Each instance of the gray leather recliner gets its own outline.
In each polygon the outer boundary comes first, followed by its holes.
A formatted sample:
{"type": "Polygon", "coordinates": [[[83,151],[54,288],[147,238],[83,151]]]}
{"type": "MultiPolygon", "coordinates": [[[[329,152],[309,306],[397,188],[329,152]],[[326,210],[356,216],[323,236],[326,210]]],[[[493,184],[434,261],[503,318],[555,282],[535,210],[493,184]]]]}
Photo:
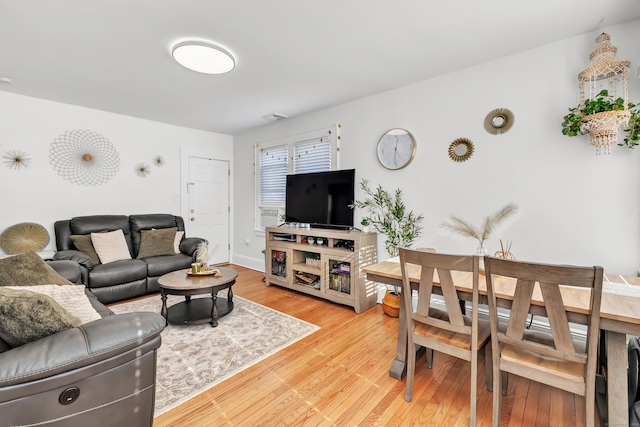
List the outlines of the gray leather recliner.
{"type": "MultiPolygon", "coordinates": [[[[161,343],[160,332],[164,329],[165,321],[159,314],[147,312],[131,313],[116,315],[103,305],[87,290],[92,304],[104,318],[48,336],[12,349],[0,339],[0,427],[34,425],[51,427],[78,426],[118,427],[123,426],[151,426],[153,421],[155,398],[156,352],[161,343]]],[[[78,265],[69,261],[55,261],[49,264],[66,278],[72,280],[80,275],[78,265]]]]}

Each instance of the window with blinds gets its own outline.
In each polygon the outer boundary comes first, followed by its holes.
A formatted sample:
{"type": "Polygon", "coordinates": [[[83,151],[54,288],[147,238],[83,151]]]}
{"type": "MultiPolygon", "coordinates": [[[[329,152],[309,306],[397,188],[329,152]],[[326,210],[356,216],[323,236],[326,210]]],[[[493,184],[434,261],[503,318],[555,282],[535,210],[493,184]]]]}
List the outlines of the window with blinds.
{"type": "Polygon", "coordinates": [[[321,172],[337,169],[338,138],[337,133],[338,126],[327,128],[256,145],[256,207],[256,230],[263,230],[265,226],[275,226],[282,222],[284,215],[286,188],[286,174],[321,172]]]}
{"type": "Polygon", "coordinates": [[[259,206],[280,205],[284,206],[285,202],[286,182],[286,176],[288,172],[288,145],[281,145],[262,149],[261,148],[259,158],[259,206]]]}

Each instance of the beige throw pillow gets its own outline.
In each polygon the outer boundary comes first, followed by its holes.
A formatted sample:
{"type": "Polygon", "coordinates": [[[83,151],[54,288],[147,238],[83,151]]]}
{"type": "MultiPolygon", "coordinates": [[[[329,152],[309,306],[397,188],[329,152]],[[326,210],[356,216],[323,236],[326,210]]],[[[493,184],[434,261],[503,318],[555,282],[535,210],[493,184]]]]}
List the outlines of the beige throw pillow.
{"type": "Polygon", "coordinates": [[[74,245],[78,251],[82,252],[90,257],[94,265],[100,264],[100,260],[94,248],[90,233],[85,235],[71,235],[70,237],[74,245]]]}
{"type": "Polygon", "coordinates": [[[120,260],[131,259],[131,257],[122,228],[111,232],[101,233],[91,233],[91,239],[95,250],[102,264],[113,262],[120,260]]]}
{"type": "Polygon", "coordinates": [[[69,285],[75,285],[61,276],[38,255],[34,252],[29,252],[0,259],[0,286],[28,286],[48,284],[69,285]]]}
{"type": "Polygon", "coordinates": [[[82,324],[91,322],[102,318],[102,316],[94,309],[85,292],[85,287],[80,285],[70,286],[64,286],[49,284],[50,285],[27,286],[10,286],[4,287],[9,289],[30,291],[51,297],[55,301],[72,315],[80,319],[82,324]]]}
{"type": "Polygon", "coordinates": [[[180,244],[185,232],[183,231],[177,231],[175,236],[174,245],[174,252],[177,254],[181,253],[180,252],[180,244]]]}
{"type": "Polygon", "coordinates": [[[8,344],[13,347],[17,347],[55,333],[81,325],[81,321],[69,313],[54,300],[48,296],[30,291],[10,289],[0,286],[0,337],[8,344]]]}
{"type": "Polygon", "coordinates": [[[166,255],[171,255],[175,254],[175,237],[177,233],[177,227],[173,227],[171,228],[162,229],[142,230],[141,233],[141,238],[139,252],[137,258],[140,259],[148,257],[166,255]]]}

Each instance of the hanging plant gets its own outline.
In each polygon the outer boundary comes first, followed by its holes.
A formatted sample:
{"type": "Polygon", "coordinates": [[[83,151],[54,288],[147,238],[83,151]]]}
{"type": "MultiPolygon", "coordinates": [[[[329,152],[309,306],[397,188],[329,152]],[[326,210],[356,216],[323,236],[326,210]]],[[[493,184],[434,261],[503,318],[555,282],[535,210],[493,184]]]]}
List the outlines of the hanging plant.
{"type": "Polygon", "coordinates": [[[608,90],[603,90],[593,99],[586,99],[582,107],[569,108],[569,113],[563,117],[562,128],[562,133],[570,137],[575,136],[589,134],[589,129],[587,125],[589,121],[594,114],[614,111],[628,111],[630,114],[628,125],[623,129],[627,134],[622,143],[617,145],[633,148],[640,143],[640,113],[638,110],[639,106],[629,102],[625,108],[623,97],[614,98],[608,94],[608,90]]]}

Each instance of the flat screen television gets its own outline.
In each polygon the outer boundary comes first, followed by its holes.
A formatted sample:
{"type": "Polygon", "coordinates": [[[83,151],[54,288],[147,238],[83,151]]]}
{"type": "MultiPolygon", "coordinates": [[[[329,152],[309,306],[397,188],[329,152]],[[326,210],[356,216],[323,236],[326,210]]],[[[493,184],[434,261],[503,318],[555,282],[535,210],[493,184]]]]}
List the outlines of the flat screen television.
{"type": "Polygon", "coordinates": [[[286,184],[285,222],[308,224],[312,227],[319,228],[326,228],[349,229],[353,228],[354,212],[349,206],[354,201],[355,169],[324,172],[287,175],[286,184]]]}

